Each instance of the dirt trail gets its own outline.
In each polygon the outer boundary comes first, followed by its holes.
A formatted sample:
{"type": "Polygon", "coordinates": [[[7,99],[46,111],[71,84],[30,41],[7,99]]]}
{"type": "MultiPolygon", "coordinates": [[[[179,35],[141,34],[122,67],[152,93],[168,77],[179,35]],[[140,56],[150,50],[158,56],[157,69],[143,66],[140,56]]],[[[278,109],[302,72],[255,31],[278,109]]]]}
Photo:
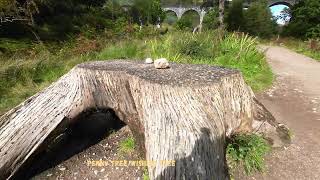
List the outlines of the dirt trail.
{"type": "Polygon", "coordinates": [[[320,63],[307,57],[281,47],[274,47],[260,46],[265,52],[268,60],[276,76],[276,81],[273,87],[263,94],[258,95],[258,97],[279,121],[287,125],[293,131],[293,144],[284,150],[275,150],[267,159],[267,172],[263,174],[258,174],[253,177],[245,178],[241,177],[241,179],[266,179],[271,180],[284,179],[297,180],[308,179],[320,180],[320,63]]]}

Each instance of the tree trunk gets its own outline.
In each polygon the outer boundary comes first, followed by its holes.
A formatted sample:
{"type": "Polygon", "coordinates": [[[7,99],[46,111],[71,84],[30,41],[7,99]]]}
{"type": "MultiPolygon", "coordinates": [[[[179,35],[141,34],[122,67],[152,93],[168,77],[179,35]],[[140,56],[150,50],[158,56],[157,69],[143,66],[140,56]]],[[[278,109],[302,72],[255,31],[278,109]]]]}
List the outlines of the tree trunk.
{"type": "MultiPolygon", "coordinates": [[[[28,158],[32,155],[48,136],[62,121],[70,121],[83,111],[94,108],[114,110],[117,116],[129,126],[134,135],[146,158],[150,162],[148,166],[150,179],[229,179],[225,163],[225,138],[233,133],[251,131],[255,113],[255,98],[251,90],[245,83],[240,72],[233,70],[217,67],[202,65],[190,65],[172,64],[170,69],[157,70],[153,66],[133,61],[111,61],[109,62],[95,62],[78,65],[45,90],[33,96],[0,118],[0,179],[11,177],[28,158]],[[175,160],[175,166],[170,166],[167,161],[175,160]]],[[[259,111],[267,111],[261,107],[259,111]]]]}
{"type": "Polygon", "coordinates": [[[224,18],[225,4],[225,0],[219,0],[219,24],[221,29],[224,29],[224,18]]]}

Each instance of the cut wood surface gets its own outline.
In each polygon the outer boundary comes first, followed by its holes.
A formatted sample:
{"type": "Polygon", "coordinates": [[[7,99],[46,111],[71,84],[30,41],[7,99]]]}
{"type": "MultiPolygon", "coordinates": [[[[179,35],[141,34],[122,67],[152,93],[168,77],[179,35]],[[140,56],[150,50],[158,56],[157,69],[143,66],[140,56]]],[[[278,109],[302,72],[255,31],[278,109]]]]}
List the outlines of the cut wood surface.
{"type": "MultiPolygon", "coordinates": [[[[71,121],[82,112],[93,108],[106,109],[112,109],[120,119],[128,125],[133,133],[143,153],[150,163],[148,166],[150,179],[229,179],[225,163],[225,138],[234,133],[252,131],[252,125],[256,118],[259,122],[270,123],[263,114],[271,116],[261,104],[256,102],[254,94],[246,84],[240,72],[236,70],[203,65],[170,64],[170,69],[155,69],[153,65],[147,64],[137,61],[130,61],[117,60],[102,62],[92,62],[78,65],[46,89],[30,98],[0,118],[0,179],[10,178],[28,158],[32,155],[48,136],[63,120],[71,121]],[[163,162],[175,160],[175,167],[163,162]]],[[[276,127],[277,123],[272,121],[271,126],[276,127]]]]}

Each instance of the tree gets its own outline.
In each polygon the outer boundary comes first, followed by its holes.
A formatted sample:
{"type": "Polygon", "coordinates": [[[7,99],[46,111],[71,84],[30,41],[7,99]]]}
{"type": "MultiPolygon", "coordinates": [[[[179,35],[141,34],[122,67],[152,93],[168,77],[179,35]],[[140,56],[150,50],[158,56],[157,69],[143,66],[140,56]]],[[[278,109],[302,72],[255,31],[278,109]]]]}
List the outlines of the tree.
{"type": "Polygon", "coordinates": [[[264,37],[262,38],[267,38],[269,37],[276,32],[276,25],[277,27],[276,21],[273,17],[271,12],[268,6],[266,1],[262,0],[263,1],[258,1],[251,4],[251,5],[248,9],[244,14],[245,18],[245,31],[252,35],[257,36],[264,37]]]}
{"type": "Polygon", "coordinates": [[[225,4],[225,0],[219,0],[219,25],[221,29],[224,29],[224,16],[225,4]]]}
{"type": "Polygon", "coordinates": [[[207,29],[215,29],[219,27],[219,17],[218,19],[219,15],[218,10],[217,8],[213,8],[211,9],[210,9],[204,18],[203,23],[204,28],[207,29]]]}
{"type": "Polygon", "coordinates": [[[231,5],[229,9],[228,8],[227,18],[226,16],[227,29],[230,31],[235,31],[244,30],[245,24],[244,14],[243,9],[243,0],[234,0],[231,5]]]}
{"type": "Polygon", "coordinates": [[[160,18],[161,21],[163,21],[165,17],[165,13],[162,9],[160,0],[147,0],[149,1],[141,0],[135,0],[134,3],[132,10],[132,15],[134,18],[135,22],[139,23],[139,19],[140,19],[144,20],[145,24],[149,24],[148,23],[152,24],[156,24],[159,18],[160,18]]]}
{"type": "Polygon", "coordinates": [[[320,20],[320,1],[318,0],[304,0],[306,1],[301,1],[296,5],[292,8],[292,17],[290,22],[284,31],[285,34],[297,37],[310,38],[320,38],[320,26],[319,28],[320,20]]]}
{"type": "MultiPolygon", "coordinates": [[[[33,0],[20,0],[22,1],[14,0],[1,0],[0,3],[0,26],[5,26],[5,27],[9,26],[13,24],[20,24],[26,27],[26,29],[33,34],[35,38],[39,41],[40,41],[40,39],[36,32],[34,30],[35,26],[34,19],[34,14],[40,13],[39,12],[38,7],[35,1],[33,0]]],[[[2,31],[4,31],[3,28],[2,31]]],[[[15,29],[17,28],[12,28],[15,29]]],[[[0,33],[1,35],[1,30],[0,33]]]]}
{"type": "Polygon", "coordinates": [[[134,136],[141,153],[148,162],[148,170],[150,179],[228,179],[225,155],[226,139],[236,133],[257,132],[262,133],[267,126],[271,134],[281,136],[284,140],[289,138],[288,129],[282,124],[277,123],[269,111],[265,109],[263,105],[257,101],[252,91],[246,84],[240,72],[235,70],[212,66],[173,64],[170,70],[164,70],[160,72],[154,68],[144,65],[137,61],[105,61],[78,65],[52,85],[11,110],[0,118],[0,179],[9,179],[24,164],[28,164],[28,160],[46,148],[45,140],[56,139],[65,129],[63,125],[78,121],[81,113],[92,109],[107,110],[113,110],[117,117],[128,125],[134,136]]]}
{"type": "Polygon", "coordinates": [[[91,1],[81,0],[67,0],[63,1],[47,0],[1,0],[0,7],[0,12],[1,24],[0,34],[9,37],[24,37],[22,38],[30,37],[28,32],[23,29],[27,29],[33,33],[39,41],[38,33],[40,37],[54,36],[57,38],[62,37],[60,38],[66,37],[71,34],[81,32],[82,28],[89,25],[95,29],[102,29],[99,27],[106,27],[104,21],[108,19],[106,11],[102,8],[106,0],[95,0],[91,1]],[[105,14],[100,12],[105,11],[105,14]]]}
{"type": "Polygon", "coordinates": [[[276,18],[278,20],[279,20],[283,21],[286,26],[288,23],[289,23],[292,16],[292,12],[291,12],[290,8],[286,7],[287,8],[284,8],[276,18]]]}
{"type": "Polygon", "coordinates": [[[13,0],[1,0],[0,3],[0,15],[1,23],[8,23],[17,21],[21,21],[26,23],[30,25],[34,25],[34,20],[33,16],[34,14],[39,12],[35,1],[33,0],[25,0],[21,1],[13,0]]]}

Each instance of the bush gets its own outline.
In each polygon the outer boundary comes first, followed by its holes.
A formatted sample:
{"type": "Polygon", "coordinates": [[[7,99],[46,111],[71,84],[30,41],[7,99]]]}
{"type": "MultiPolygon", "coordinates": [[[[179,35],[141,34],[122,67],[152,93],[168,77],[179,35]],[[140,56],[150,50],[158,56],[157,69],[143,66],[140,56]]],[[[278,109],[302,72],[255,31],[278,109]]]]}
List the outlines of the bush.
{"type": "Polygon", "coordinates": [[[176,29],[180,30],[184,30],[191,31],[192,29],[192,23],[191,19],[187,18],[182,18],[180,19],[179,19],[175,25],[176,29]]]}
{"type": "Polygon", "coordinates": [[[201,43],[196,40],[192,40],[190,41],[185,44],[184,45],[180,50],[181,53],[185,55],[190,56],[192,57],[201,55],[201,43]]]}
{"type": "Polygon", "coordinates": [[[167,14],[166,12],[166,17],[164,21],[166,23],[170,25],[174,25],[177,21],[178,19],[175,13],[173,12],[168,12],[167,14]]]}
{"type": "Polygon", "coordinates": [[[209,11],[206,15],[203,20],[203,28],[207,30],[212,29],[210,30],[214,29],[217,29],[219,27],[218,14],[219,16],[218,11],[218,9],[216,8],[212,8],[214,9],[210,9],[209,11]]]}
{"type": "Polygon", "coordinates": [[[133,18],[135,22],[139,24],[139,18],[141,18],[143,20],[144,24],[156,24],[158,20],[159,17],[162,22],[165,18],[165,13],[161,7],[161,3],[160,0],[147,0],[149,1],[143,0],[134,0],[134,4],[132,8],[131,15],[133,18]]]}
{"type": "Polygon", "coordinates": [[[306,36],[312,39],[320,39],[320,24],[315,25],[314,27],[312,27],[309,29],[308,30],[306,34],[306,36]]]}
{"type": "Polygon", "coordinates": [[[226,19],[227,29],[230,31],[243,31],[245,28],[245,20],[243,8],[243,0],[233,0],[231,6],[227,11],[226,15],[226,19]]]}

